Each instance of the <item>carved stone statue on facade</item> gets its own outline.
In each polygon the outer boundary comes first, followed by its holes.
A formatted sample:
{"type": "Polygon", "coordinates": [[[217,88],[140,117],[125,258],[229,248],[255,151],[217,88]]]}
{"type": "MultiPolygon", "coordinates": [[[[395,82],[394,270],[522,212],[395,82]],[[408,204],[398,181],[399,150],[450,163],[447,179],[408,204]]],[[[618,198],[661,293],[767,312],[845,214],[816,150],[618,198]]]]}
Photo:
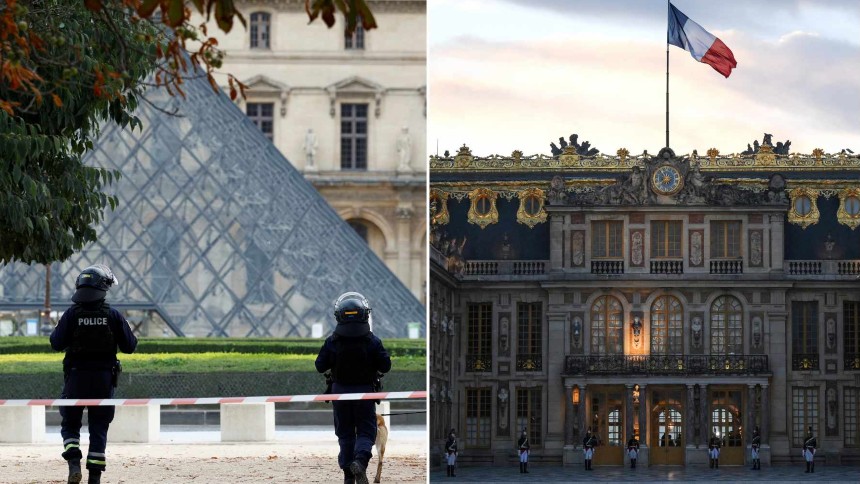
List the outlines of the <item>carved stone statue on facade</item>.
{"type": "Polygon", "coordinates": [[[506,388],[502,387],[498,392],[499,406],[499,427],[502,429],[506,429],[508,424],[508,400],[509,394],[506,388]]]}
{"type": "Polygon", "coordinates": [[[401,133],[396,142],[396,149],[399,156],[399,164],[397,170],[402,172],[406,172],[411,170],[410,164],[412,148],[412,141],[408,127],[403,127],[401,133]]]}
{"type": "Polygon", "coordinates": [[[561,155],[567,146],[572,146],[577,154],[581,156],[593,156],[599,153],[598,148],[591,148],[590,142],[584,141],[582,144],[578,143],[578,134],[571,134],[569,137],[570,143],[566,142],[563,137],[559,137],[559,146],[552,142],[550,144],[552,155],[557,156],[561,155]]]}
{"type": "Polygon", "coordinates": [[[641,266],[643,262],[643,247],[644,243],[643,238],[643,233],[640,231],[635,231],[632,235],[631,263],[636,266],[641,266]]]}
{"type": "Polygon", "coordinates": [[[456,276],[460,276],[464,275],[465,269],[465,258],[463,257],[464,249],[467,239],[465,235],[459,245],[455,237],[448,246],[447,263],[448,272],[456,276]]]}
{"type": "Polygon", "coordinates": [[[763,140],[762,144],[764,145],[768,145],[773,146],[772,141],[772,134],[766,133],[765,132],[763,136],[763,140]]]}
{"type": "Polygon", "coordinates": [[[703,261],[703,236],[701,231],[691,231],[691,242],[689,259],[692,266],[701,266],[703,261]]]}
{"type": "Polygon", "coordinates": [[[509,339],[509,319],[506,317],[502,317],[500,321],[500,352],[506,353],[508,349],[509,339]]]}
{"type": "Polygon", "coordinates": [[[308,128],[307,132],[304,139],[303,148],[306,158],[306,169],[315,169],[315,157],[318,147],[318,140],[312,128],[308,128]]]}
{"type": "Polygon", "coordinates": [[[566,190],[564,179],[558,175],[552,178],[549,189],[547,192],[547,203],[550,205],[563,205],[567,203],[568,198],[568,194],[566,190]]]}
{"type": "Polygon", "coordinates": [[[790,140],[786,140],[786,142],[777,142],[777,144],[773,151],[775,154],[782,155],[789,155],[791,142],[790,140]]]}

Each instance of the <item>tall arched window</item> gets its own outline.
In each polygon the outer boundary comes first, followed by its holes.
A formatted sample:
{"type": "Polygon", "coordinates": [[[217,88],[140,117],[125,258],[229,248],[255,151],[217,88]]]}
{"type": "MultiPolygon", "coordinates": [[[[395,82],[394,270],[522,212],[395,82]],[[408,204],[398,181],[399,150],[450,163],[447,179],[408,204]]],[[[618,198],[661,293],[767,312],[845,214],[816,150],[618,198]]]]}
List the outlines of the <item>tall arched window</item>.
{"type": "Polygon", "coordinates": [[[651,354],[683,354],[683,309],[679,300],[675,296],[664,295],[657,298],[651,306],[651,354]]]}
{"type": "Polygon", "coordinates": [[[250,31],[250,47],[253,49],[270,49],[270,44],[271,20],[271,15],[266,12],[255,12],[251,14],[250,31]]]}
{"type": "Polygon", "coordinates": [[[729,296],[720,296],[713,303],[711,307],[711,354],[719,355],[734,354],[743,354],[743,313],[741,304],[736,297],[729,296]]]}
{"type": "Polygon", "coordinates": [[[623,354],[623,327],[622,306],[618,299],[612,296],[599,296],[593,304],[591,311],[591,354],[623,354]]]}

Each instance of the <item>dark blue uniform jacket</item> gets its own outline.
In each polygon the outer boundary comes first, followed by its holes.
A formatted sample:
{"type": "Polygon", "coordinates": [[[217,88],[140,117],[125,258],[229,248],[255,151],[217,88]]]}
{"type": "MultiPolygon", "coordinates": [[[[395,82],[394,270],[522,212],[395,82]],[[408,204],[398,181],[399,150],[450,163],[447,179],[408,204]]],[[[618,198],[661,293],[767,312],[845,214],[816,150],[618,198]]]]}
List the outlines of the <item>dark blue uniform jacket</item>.
{"type": "MultiPolygon", "coordinates": [[[[87,369],[111,369],[116,361],[116,349],[125,353],[132,353],[136,348],[138,340],[132,332],[128,323],[117,309],[109,308],[108,325],[111,331],[116,347],[110,353],[101,353],[97,356],[67,353],[63,361],[64,369],[76,368],[87,369]]],[[[64,312],[59,322],[50,336],[51,347],[56,351],[65,351],[72,343],[77,324],[76,311],[83,306],[76,304],[64,312]]]]}

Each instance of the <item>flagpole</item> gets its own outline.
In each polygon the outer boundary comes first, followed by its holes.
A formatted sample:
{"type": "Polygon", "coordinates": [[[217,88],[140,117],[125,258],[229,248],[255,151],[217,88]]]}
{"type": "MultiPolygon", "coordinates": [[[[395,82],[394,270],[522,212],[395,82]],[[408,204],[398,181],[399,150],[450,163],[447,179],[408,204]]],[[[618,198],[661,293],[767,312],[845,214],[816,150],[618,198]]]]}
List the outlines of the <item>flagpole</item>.
{"type": "MultiPolygon", "coordinates": [[[[666,141],[665,145],[668,149],[669,145],[669,34],[668,21],[667,24],[667,39],[666,62],[666,141]]],[[[667,20],[669,14],[671,11],[671,4],[670,0],[667,0],[667,20]]]]}

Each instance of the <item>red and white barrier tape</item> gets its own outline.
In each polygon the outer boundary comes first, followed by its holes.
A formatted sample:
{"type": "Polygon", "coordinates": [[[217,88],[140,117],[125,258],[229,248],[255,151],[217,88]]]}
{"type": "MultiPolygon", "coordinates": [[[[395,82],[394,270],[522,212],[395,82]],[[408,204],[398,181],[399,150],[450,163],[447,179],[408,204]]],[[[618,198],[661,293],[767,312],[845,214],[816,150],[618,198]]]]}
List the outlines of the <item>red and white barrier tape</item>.
{"type": "Polygon", "coordinates": [[[427,391],[413,391],[411,392],[390,392],[334,394],[276,396],[231,397],[185,398],[118,399],[22,399],[0,400],[0,407],[21,406],[122,406],[145,405],[189,405],[230,403],[235,404],[276,402],[275,403],[296,402],[368,400],[426,399],[427,391]]]}

